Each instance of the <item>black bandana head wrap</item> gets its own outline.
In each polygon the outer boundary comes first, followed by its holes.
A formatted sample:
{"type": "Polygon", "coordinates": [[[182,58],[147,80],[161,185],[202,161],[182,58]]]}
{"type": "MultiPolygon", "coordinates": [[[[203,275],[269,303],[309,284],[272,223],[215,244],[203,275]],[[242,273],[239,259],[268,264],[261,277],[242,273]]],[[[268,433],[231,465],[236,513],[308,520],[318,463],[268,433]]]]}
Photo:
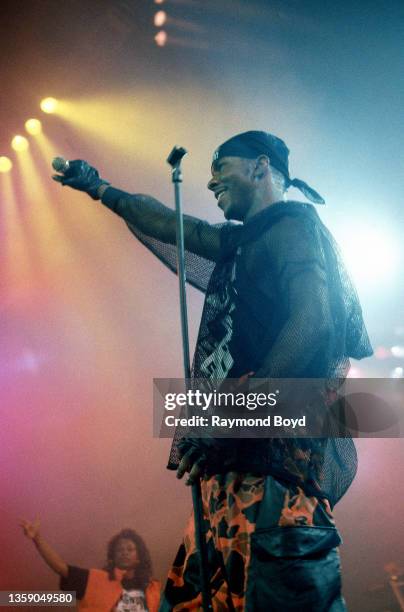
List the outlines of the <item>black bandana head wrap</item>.
{"type": "Polygon", "coordinates": [[[289,173],[289,161],[288,163],[289,150],[283,140],[269,133],[261,131],[247,131],[231,138],[218,147],[214,153],[212,162],[213,168],[216,161],[224,157],[230,156],[254,159],[264,154],[268,156],[272,167],[279,171],[285,177],[286,185],[286,189],[293,186],[300,190],[305,196],[309,200],[317,204],[325,204],[324,199],[313,189],[303,181],[296,179],[291,179],[289,173]]]}

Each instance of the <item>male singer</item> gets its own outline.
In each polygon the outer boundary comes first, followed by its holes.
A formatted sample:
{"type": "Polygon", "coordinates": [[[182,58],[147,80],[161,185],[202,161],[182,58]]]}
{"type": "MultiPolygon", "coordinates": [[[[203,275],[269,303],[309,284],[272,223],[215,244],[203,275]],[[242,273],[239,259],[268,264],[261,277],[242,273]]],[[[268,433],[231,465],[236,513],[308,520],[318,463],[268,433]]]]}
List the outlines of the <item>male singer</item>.
{"type": "MultiPolygon", "coordinates": [[[[249,131],[230,138],[214,151],[208,188],[213,193],[226,219],[240,221],[216,226],[190,216],[184,216],[187,280],[205,292],[205,301],[193,365],[194,378],[222,379],[271,378],[343,378],[349,369],[349,357],[360,359],[372,353],[357,296],[333,239],[311,204],[284,199],[287,188],[293,185],[315,204],[325,203],[305,182],[289,177],[288,149],[282,140],[264,131],[249,131]]],[[[345,610],[341,589],[337,547],[341,542],[332,517],[332,508],[350,486],[356,470],[356,453],[351,439],[183,439],[175,441],[168,464],[180,478],[188,471],[187,485],[202,475],[202,493],[207,531],[210,584],[214,610],[337,612],[345,610]]],[[[82,160],[73,161],[65,173],[54,177],[56,181],[87,193],[122,217],[135,235],[171,269],[175,269],[175,212],[148,195],[128,195],[100,178],[97,170],[82,160]]],[[[161,611],[200,609],[199,574],[192,517],[168,578],[161,605],[161,611]]]]}

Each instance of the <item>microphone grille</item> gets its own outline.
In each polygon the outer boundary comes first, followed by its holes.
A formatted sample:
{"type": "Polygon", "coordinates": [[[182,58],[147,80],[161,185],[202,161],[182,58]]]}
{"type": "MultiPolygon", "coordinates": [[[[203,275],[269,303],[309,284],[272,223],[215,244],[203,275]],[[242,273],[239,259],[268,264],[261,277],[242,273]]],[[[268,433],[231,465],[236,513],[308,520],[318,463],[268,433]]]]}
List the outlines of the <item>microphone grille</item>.
{"type": "Polygon", "coordinates": [[[67,160],[62,157],[55,157],[52,162],[52,166],[55,171],[58,172],[65,172],[69,169],[69,164],[68,160],[67,160]]]}

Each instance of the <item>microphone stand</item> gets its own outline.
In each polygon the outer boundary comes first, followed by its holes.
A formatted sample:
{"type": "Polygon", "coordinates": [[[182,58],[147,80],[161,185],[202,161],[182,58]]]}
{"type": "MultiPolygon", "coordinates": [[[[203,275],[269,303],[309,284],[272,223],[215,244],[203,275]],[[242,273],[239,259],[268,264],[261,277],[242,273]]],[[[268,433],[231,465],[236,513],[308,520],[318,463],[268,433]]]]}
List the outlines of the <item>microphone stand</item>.
{"type": "MultiPolygon", "coordinates": [[[[186,295],[185,281],[186,283],[184,244],[184,233],[181,192],[180,185],[182,181],[181,160],[187,153],[186,149],[179,147],[174,147],[166,160],[172,166],[172,182],[174,186],[175,196],[176,218],[177,263],[179,283],[181,325],[183,352],[183,363],[186,386],[188,391],[189,381],[191,377],[186,295]]],[[[200,480],[198,476],[197,480],[192,486],[192,493],[194,516],[195,537],[197,553],[199,553],[202,602],[204,612],[209,612],[213,610],[212,605],[208,574],[208,561],[206,541],[203,525],[203,511],[200,480]]]]}

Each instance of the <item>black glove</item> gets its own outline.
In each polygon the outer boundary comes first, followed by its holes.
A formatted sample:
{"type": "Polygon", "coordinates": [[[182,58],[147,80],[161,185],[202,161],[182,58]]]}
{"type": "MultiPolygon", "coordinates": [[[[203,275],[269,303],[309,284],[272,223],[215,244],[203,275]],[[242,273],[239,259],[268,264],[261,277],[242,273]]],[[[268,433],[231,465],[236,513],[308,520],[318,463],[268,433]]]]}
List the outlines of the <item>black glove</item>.
{"type": "Polygon", "coordinates": [[[100,178],[97,169],[91,166],[85,160],[74,160],[69,162],[69,167],[64,174],[52,176],[53,180],[60,183],[64,186],[66,185],[78,190],[88,193],[95,200],[101,199],[97,192],[99,187],[104,184],[109,185],[110,183],[100,178]]]}

